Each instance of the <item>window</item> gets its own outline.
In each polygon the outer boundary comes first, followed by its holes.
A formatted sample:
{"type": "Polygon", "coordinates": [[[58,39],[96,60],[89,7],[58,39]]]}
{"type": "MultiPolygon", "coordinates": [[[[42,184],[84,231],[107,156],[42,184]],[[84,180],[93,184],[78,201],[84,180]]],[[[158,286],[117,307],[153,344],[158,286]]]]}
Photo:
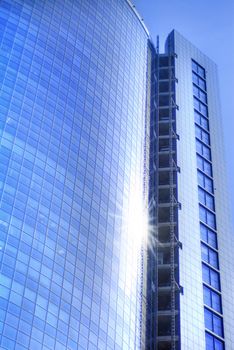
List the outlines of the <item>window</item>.
{"type": "Polygon", "coordinates": [[[215,314],[211,311],[205,308],[205,327],[209,330],[213,332],[222,337],[223,337],[223,321],[221,317],[215,314]]]}
{"type": "Polygon", "coordinates": [[[206,190],[212,193],[213,193],[213,181],[204,174],[198,170],[198,182],[199,186],[203,187],[206,190]]]}
{"type": "Polygon", "coordinates": [[[206,83],[204,79],[200,78],[197,74],[193,72],[192,77],[193,79],[193,83],[200,87],[201,89],[206,90],[206,83]]]}
{"type": "Polygon", "coordinates": [[[216,252],[203,243],[201,243],[201,250],[202,260],[207,263],[211,265],[215,268],[218,269],[219,267],[218,260],[218,256],[217,252],[216,252]]]}
{"type": "Polygon", "coordinates": [[[193,60],[192,61],[192,70],[196,73],[200,75],[201,77],[205,79],[205,69],[193,60]]]}
{"type": "Polygon", "coordinates": [[[217,249],[217,237],[216,233],[204,225],[200,223],[200,227],[201,239],[205,242],[207,243],[214,248],[217,249]]]}
{"type": "Polygon", "coordinates": [[[206,93],[199,88],[195,85],[193,85],[193,92],[194,96],[198,98],[201,102],[206,103],[207,103],[207,97],[206,93]]]}
{"type": "Polygon", "coordinates": [[[203,189],[202,188],[198,188],[199,200],[199,202],[207,207],[213,211],[215,210],[214,201],[214,197],[208,193],[203,189]]]}
{"type": "Polygon", "coordinates": [[[203,286],[204,303],[211,308],[212,308],[216,311],[220,313],[222,312],[221,301],[221,297],[220,295],[209,288],[205,286],[203,286]]]}
{"type": "Polygon", "coordinates": [[[202,141],[208,145],[210,145],[210,138],[209,133],[208,133],[202,129],[202,128],[197,125],[195,125],[195,127],[196,137],[200,139],[202,141]]]}
{"type": "Polygon", "coordinates": [[[194,105],[195,109],[205,116],[206,117],[208,117],[208,110],[206,105],[205,105],[201,102],[195,97],[194,98],[194,105]]]}
{"type": "Polygon", "coordinates": [[[207,118],[203,116],[198,112],[195,110],[194,109],[195,122],[205,129],[208,130],[209,130],[209,123],[207,118]]]}
{"type": "Polygon", "coordinates": [[[220,290],[220,282],[219,273],[206,265],[203,262],[202,265],[202,271],[203,281],[208,284],[212,287],[218,290],[220,290]]]}
{"type": "Polygon", "coordinates": [[[205,173],[210,176],[212,176],[212,168],[211,164],[199,155],[197,155],[197,165],[199,169],[200,169],[205,173]]]}
{"type": "Polygon", "coordinates": [[[211,152],[209,148],[200,141],[197,138],[196,141],[196,149],[197,153],[198,153],[203,156],[209,160],[211,160],[211,152]]]}
{"type": "Polygon", "coordinates": [[[224,343],[220,340],[216,338],[216,337],[212,335],[207,332],[206,333],[206,350],[224,350],[224,343]]]}
{"type": "Polygon", "coordinates": [[[199,212],[200,220],[202,221],[206,224],[210,226],[211,228],[216,229],[216,223],[215,214],[214,214],[205,208],[201,205],[199,205],[199,212]]]}

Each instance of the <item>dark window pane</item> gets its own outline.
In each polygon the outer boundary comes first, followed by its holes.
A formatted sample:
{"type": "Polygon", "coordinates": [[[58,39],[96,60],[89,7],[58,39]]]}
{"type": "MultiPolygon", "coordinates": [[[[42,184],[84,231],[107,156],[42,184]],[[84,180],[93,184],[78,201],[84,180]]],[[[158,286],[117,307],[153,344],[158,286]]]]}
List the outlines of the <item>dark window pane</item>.
{"type": "Polygon", "coordinates": [[[223,335],[223,322],[221,317],[215,314],[211,311],[205,308],[205,327],[211,331],[222,337],[223,335]]]}
{"type": "Polygon", "coordinates": [[[214,349],[217,350],[224,350],[224,345],[222,341],[215,338],[214,339],[214,349]]]}
{"type": "Polygon", "coordinates": [[[219,273],[211,269],[210,270],[210,285],[218,290],[220,290],[220,282],[219,273]]]}
{"type": "Polygon", "coordinates": [[[207,243],[214,248],[217,249],[217,237],[216,233],[204,225],[202,224],[200,224],[201,239],[207,243]]]}
{"type": "Polygon", "coordinates": [[[206,350],[214,350],[214,341],[213,336],[206,332],[206,350]]]}
{"type": "Polygon", "coordinates": [[[221,307],[221,299],[220,295],[216,293],[213,291],[211,292],[212,304],[212,308],[217,311],[221,313],[222,312],[221,307]]]}
{"type": "Polygon", "coordinates": [[[209,288],[205,286],[203,287],[204,299],[204,303],[208,306],[214,309],[215,311],[220,312],[221,312],[221,299],[220,295],[209,288]]]}
{"type": "Polygon", "coordinates": [[[223,337],[223,322],[221,317],[213,314],[212,317],[213,315],[213,332],[223,337]]]}
{"type": "Polygon", "coordinates": [[[216,252],[203,243],[201,243],[201,248],[202,260],[213,266],[214,268],[218,269],[219,267],[218,260],[218,256],[217,252],[216,252]]]}
{"type": "Polygon", "coordinates": [[[219,274],[218,272],[213,270],[212,268],[208,266],[203,263],[202,266],[202,271],[203,281],[208,284],[214,288],[218,290],[220,290],[220,283],[219,274]]]}
{"type": "Polygon", "coordinates": [[[206,350],[224,350],[224,343],[220,340],[216,338],[216,337],[212,335],[207,332],[206,333],[206,350]]]}
{"type": "Polygon", "coordinates": [[[210,330],[213,331],[213,321],[212,312],[206,309],[205,310],[205,327],[210,330]]]}

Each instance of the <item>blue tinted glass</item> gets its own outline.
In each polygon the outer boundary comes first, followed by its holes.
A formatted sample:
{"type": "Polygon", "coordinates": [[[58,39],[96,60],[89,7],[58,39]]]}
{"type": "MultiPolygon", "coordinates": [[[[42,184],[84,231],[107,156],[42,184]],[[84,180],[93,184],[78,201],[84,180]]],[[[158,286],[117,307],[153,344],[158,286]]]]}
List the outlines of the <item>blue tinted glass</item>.
{"type": "Polygon", "coordinates": [[[214,341],[213,336],[206,332],[206,350],[214,350],[214,341]]]}
{"type": "Polygon", "coordinates": [[[210,229],[206,226],[202,224],[200,224],[201,239],[207,243],[214,248],[217,249],[217,236],[215,232],[210,229]]]}
{"type": "Polygon", "coordinates": [[[47,1],[22,1],[2,0],[0,4],[0,47],[1,65],[0,124],[1,146],[0,153],[2,204],[0,214],[4,231],[2,236],[4,247],[2,251],[3,296],[2,313],[4,320],[13,314],[16,319],[11,318],[6,337],[0,340],[0,349],[117,349],[140,349],[141,303],[139,296],[142,291],[142,282],[138,272],[141,259],[140,245],[131,243],[135,240],[135,229],[142,218],[141,202],[144,191],[143,171],[146,122],[145,116],[146,96],[145,85],[149,55],[148,35],[132,8],[127,1],[95,1],[91,0],[47,1]],[[123,316],[122,305],[126,306],[127,312],[123,316]]]}
{"type": "Polygon", "coordinates": [[[203,281],[206,283],[210,285],[214,288],[218,290],[220,290],[220,285],[219,274],[218,272],[213,270],[212,268],[208,266],[203,263],[202,266],[202,271],[203,281]]]}
{"type": "Polygon", "coordinates": [[[222,337],[223,337],[223,323],[222,318],[211,311],[205,308],[205,327],[209,330],[213,332],[222,337]]]}
{"type": "Polygon", "coordinates": [[[204,303],[208,306],[214,309],[215,311],[220,312],[221,312],[221,298],[219,294],[215,292],[211,289],[205,286],[203,287],[204,297],[204,303]]]}

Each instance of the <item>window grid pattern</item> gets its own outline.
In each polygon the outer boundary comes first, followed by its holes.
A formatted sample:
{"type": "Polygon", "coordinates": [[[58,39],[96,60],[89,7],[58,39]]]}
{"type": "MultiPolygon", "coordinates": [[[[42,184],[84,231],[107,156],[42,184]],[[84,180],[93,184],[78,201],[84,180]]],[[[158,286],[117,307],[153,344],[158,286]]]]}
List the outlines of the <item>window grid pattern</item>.
{"type": "Polygon", "coordinates": [[[141,265],[141,252],[135,238],[135,207],[143,192],[144,139],[145,135],[145,86],[147,67],[147,34],[127,1],[95,1],[91,0],[47,1],[0,0],[0,7],[0,114],[0,206],[0,253],[1,265],[0,288],[0,349],[15,350],[49,350],[140,349],[141,305],[142,286],[138,272],[141,265]]]}
{"type": "Polygon", "coordinates": [[[206,332],[206,350],[224,350],[224,341],[218,337],[224,338],[221,295],[219,269],[218,252],[215,209],[214,190],[212,174],[212,158],[210,145],[209,122],[209,118],[207,102],[206,79],[206,74],[205,69],[192,59],[193,93],[196,145],[197,161],[198,185],[199,214],[200,220],[201,253],[203,278],[204,313],[206,332]]]}

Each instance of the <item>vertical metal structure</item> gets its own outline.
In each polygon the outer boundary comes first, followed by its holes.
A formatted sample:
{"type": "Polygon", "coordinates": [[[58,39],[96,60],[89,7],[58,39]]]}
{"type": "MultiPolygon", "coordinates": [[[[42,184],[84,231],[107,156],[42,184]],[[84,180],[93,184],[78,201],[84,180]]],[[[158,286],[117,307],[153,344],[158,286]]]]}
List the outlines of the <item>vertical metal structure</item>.
{"type": "Polygon", "coordinates": [[[158,220],[159,224],[157,251],[158,255],[158,296],[157,331],[158,335],[157,340],[157,350],[175,350],[179,349],[179,327],[177,327],[179,310],[178,305],[178,293],[180,289],[178,282],[178,247],[180,246],[177,233],[178,219],[177,211],[180,207],[177,198],[177,173],[179,169],[176,162],[176,141],[179,137],[176,133],[176,109],[178,109],[175,100],[175,86],[176,80],[174,71],[175,56],[173,51],[165,55],[159,55],[159,68],[158,72],[159,82],[159,180],[158,192],[159,208],[158,220]]]}
{"type": "Polygon", "coordinates": [[[157,312],[158,306],[157,301],[157,249],[158,233],[157,229],[158,211],[158,200],[157,196],[158,180],[157,174],[158,164],[158,58],[158,43],[156,49],[151,43],[152,54],[150,83],[151,81],[150,118],[150,143],[149,188],[149,206],[148,204],[150,223],[149,221],[150,227],[147,250],[147,313],[146,346],[147,350],[156,350],[157,342],[157,312]]]}
{"type": "Polygon", "coordinates": [[[169,54],[168,57],[169,89],[168,93],[169,97],[169,163],[170,169],[169,173],[170,195],[170,257],[171,291],[171,349],[176,350],[176,318],[175,291],[176,284],[175,275],[175,237],[174,214],[175,207],[174,186],[174,167],[175,163],[174,159],[173,144],[174,131],[173,124],[173,110],[175,107],[175,102],[173,98],[172,91],[173,74],[171,60],[171,54],[169,54]]]}

